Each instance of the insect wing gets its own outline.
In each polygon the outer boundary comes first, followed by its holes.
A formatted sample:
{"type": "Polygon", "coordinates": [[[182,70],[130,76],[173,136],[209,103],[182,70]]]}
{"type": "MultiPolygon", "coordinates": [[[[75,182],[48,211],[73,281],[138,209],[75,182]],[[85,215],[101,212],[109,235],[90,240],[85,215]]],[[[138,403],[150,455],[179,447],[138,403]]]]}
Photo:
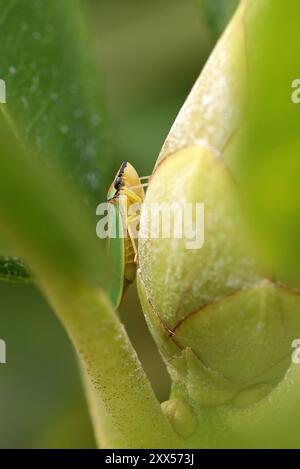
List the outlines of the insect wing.
{"type": "Polygon", "coordinates": [[[109,291],[109,297],[115,309],[119,307],[123,295],[124,283],[125,256],[123,232],[123,224],[118,198],[112,203],[108,203],[108,242],[109,258],[111,265],[111,274],[112,272],[111,285],[109,291]]]}

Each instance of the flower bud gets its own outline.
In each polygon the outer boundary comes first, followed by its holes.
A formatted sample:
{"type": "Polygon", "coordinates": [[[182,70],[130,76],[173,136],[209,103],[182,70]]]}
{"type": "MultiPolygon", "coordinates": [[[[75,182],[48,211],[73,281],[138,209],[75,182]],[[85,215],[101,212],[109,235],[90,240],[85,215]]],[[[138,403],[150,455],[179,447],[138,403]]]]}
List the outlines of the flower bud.
{"type": "MultiPolygon", "coordinates": [[[[300,336],[300,295],[274,279],[258,264],[245,227],[239,203],[240,190],[225,162],[208,147],[202,144],[177,151],[164,159],[157,167],[151,179],[142,210],[140,225],[138,287],[140,297],[147,322],[167,365],[173,384],[172,398],[182,398],[199,406],[214,406],[232,403],[239,407],[249,405],[263,397],[281,380],[289,365],[292,351],[291,346],[293,339],[300,336]],[[177,237],[176,226],[176,217],[189,203],[193,206],[198,203],[204,204],[204,242],[202,247],[194,249],[187,248],[188,239],[184,230],[181,237],[177,237]],[[154,217],[150,207],[159,208],[159,203],[170,207],[175,202],[177,207],[170,224],[170,236],[163,237],[164,217],[154,217]],[[158,237],[150,237],[154,232],[158,237]]],[[[189,225],[196,224],[195,211],[189,225]]]]}

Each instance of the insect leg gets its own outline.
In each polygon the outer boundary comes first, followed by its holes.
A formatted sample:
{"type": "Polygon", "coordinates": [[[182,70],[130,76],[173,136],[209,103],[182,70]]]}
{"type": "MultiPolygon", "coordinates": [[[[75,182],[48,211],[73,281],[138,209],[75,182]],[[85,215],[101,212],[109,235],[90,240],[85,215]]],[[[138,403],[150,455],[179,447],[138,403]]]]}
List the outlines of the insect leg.
{"type": "Polygon", "coordinates": [[[135,203],[141,203],[142,201],[141,197],[137,195],[134,191],[131,190],[126,187],[125,186],[122,190],[122,194],[126,195],[130,202],[135,203]]]}
{"type": "Polygon", "coordinates": [[[137,263],[138,255],[137,245],[131,229],[130,224],[131,223],[139,219],[139,216],[137,215],[132,215],[127,218],[127,228],[130,239],[135,253],[134,262],[137,263]]]}

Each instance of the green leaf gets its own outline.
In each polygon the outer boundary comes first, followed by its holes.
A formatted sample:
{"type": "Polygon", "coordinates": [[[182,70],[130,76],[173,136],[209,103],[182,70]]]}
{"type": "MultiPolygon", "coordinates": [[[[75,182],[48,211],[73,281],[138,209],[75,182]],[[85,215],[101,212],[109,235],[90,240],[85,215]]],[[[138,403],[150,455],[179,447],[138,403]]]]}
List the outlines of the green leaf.
{"type": "MultiPolygon", "coordinates": [[[[0,171],[0,230],[6,240],[10,241],[14,252],[19,252],[36,275],[42,266],[44,271],[46,261],[46,275],[53,280],[67,282],[71,285],[77,278],[83,278],[98,285],[103,283],[105,275],[101,278],[101,262],[105,265],[103,245],[96,236],[94,218],[82,200],[80,192],[75,191],[73,185],[63,180],[63,176],[55,175],[49,171],[45,163],[41,161],[31,152],[26,150],[6,123],[5,118],[0,114],[0,136],[1,148],[0,171]],[[22,203],[20,203],[20,194],[22,194],[22,203]]],[[[36,279],[40,281],[38,274],[36,279]]]]}
{"type": "MultiPolygon", "coordinates": [[[[299,247],[300,225],[300,194],[299,190],[300,170],[300,162],[299,158],[300,144],[299,122],[300,118],[300,104],[292,102],[292,94],[297,91],[291,84],[300,77],[300,59],[298,48],[300,33],[298,22],[300,14],[300,3],[296,0],[291,0],[288,5],[282,0],[275,2],[270,0],[264,3],[265,8],[255,31],[255,36],[248,33],[249,66],[251,89],[251,106],[242,146],[238,148],[238,158],[242,184],[246,203],[248,220],[257,241],[256,246],[263,260],[272,270],[274,274],[288,281],[293,280],[299,287],[300,271],[300,251],[299,247]]],[[[255,9],[255,1],[245,20],[247,30],[255,9]]]]}
{"type": "Polygon", "coordinates": [[[226,26],[230,19],[240,0],[196,0],[198,4],[199,4],[207,19],[207,21],[214,35],[217,37],[220,35],[226,26]]]}
{"type": "MultiPolygon", "coordinates": [[[[74,184],[80,191],[86,203],[93,213],[97,204],[103,198],[108,181],[107,176],[109,164],[106,137],[106,120],[100,88],[101,82],[91,53],[92,45],[87,33],[79,0],[43,0],[35,2],[29,1],[3,0],[1,4],[0,25],[0,78],[6,81],[6,104],[0,105],[0,110],[10,127],[22,142],[36,156],[46,163],[45,171],[64,174],[62,184],[69,183],[74,184]]],[[[14,279],[14,272],[20,271],[11,259],[8,265],[4,263],[0,272],[0,277],[14,279]]],[[[31,276],[24,271],[24,280],[31,276]]],[[[18,273],[18,281],[22,278],[18,273]]]]}

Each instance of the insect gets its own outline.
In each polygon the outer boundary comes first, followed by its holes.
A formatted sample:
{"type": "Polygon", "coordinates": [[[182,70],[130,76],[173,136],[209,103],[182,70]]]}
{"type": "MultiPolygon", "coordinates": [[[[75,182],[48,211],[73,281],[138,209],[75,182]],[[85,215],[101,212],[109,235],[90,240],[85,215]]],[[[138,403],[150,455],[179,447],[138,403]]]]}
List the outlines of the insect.
{"type": "Polygon", "coordinates": [[[112,284],[109,291],[110,299],[116,309],[120,306],[120,304],[129,285],[133,282],[135,278],[137,262],[138,262],[137,237],[136,233],[139,227],[139,220],[140,214],[139,209],[144,199],[144,188],[148,184],[142,184],[141,180],[148,179],[148,177],[140,178],[132,165],[125,160],[122,164],[116,176],[107,193],[108,211],[108,236],[113,274],[112,284]],[[138,210],[130,210],[134,208],[138,210]]]}

